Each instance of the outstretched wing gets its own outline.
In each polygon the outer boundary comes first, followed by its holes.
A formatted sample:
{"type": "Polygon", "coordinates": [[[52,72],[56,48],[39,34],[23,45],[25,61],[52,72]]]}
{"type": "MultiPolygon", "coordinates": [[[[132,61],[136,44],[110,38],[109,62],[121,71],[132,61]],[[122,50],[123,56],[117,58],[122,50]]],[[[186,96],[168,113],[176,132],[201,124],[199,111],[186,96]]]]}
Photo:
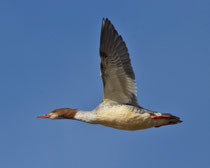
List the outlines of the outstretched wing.
{"type": "Polygon", "coordinates": [[[129,56],[128,50],[125,43],[122,38],[115,29],[114,27],[108,19],[103,19],[102,22],[100,45],[101,69],[101,74],[103,82],[104,88],[104,99],[103,103],[110,103],[129,104],[133,105],[138,106],[137,100],[137,96],[135,76],[132,68],[129,56]]]}

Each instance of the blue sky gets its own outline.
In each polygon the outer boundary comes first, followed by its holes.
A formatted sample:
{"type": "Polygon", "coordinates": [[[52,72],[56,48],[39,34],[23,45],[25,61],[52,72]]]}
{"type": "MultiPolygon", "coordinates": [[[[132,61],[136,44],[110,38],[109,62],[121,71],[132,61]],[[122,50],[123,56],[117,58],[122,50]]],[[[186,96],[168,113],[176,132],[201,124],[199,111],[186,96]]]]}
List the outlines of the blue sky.
{"type": "Polygon", "coordinates": [[[14,167],[19,168],[39,168],[45,167],[57,168],[78,167],[97,168],[118,167],[122,168],[133,167],[151,168],[156,167],[166,168],[189,167],[193,168],[202,167],[208,167],[210,151],[210,113],[209,109],[210,95],[210,0],[182,0],[170,1],[166,0],[120,1],[93,1],[41,0],[31,1],[23,0],[17,1],[1,0],[0,7],[0,101],[1,108],[0,127],[1,136],[0,141],[0,167],[9,168],[14,167]],[[76,121],[66,120],[55,121],[51,120],[37,119],[36,115],[45,114],[55,108],[68,107],[77,108],[83,110],[91,110],[101,102],[103,97],[102,85],[99,69],[99,42],[102,17],[108,17],[123,37],[128,47],[137,82],[139,104],[145,108],[160,112],[169,113],[179,116],[185,122],[177,125],[132,132],[118,130],[97,125],[92,125],[76,121]]]}

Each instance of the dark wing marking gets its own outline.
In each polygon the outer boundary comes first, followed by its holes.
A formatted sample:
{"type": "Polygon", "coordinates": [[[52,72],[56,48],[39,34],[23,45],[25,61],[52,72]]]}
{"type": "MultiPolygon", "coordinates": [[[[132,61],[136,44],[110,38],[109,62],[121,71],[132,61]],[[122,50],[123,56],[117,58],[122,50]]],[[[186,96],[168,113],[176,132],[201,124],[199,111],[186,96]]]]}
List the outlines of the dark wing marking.
{"type": "Polygon", "coordinates": [[[104,88],[104,103],[111,103],[128,104],[138,106],[136,95],[136,85],[135,76],[131,64],[127,47],[121,36],[118,34],[114,27],[108,19],[103,19],[102,22],[100,45],[101,69],[101,74],[103,82],[104,88]]]}

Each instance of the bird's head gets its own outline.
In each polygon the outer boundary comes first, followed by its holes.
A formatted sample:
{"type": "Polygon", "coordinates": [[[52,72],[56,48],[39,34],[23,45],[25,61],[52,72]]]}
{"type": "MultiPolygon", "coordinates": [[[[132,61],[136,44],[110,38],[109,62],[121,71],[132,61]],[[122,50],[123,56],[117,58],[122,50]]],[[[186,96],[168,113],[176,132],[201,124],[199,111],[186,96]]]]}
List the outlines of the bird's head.
{"type": "Polygon", "coordinates": [[[59,108],[61,109],[56,109],[51,111],[50,113],[45,115],[37,116],[37,118],[43,118],[58,119],[73,119],[76,114],[78,110],[77,109],[65,108],[59,108]]]}

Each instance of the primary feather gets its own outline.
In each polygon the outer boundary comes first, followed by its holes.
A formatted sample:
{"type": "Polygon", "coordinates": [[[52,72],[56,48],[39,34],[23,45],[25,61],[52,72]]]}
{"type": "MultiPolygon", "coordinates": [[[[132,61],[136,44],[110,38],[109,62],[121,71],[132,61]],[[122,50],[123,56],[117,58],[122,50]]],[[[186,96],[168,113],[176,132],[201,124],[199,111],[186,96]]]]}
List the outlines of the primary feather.
{"type": "Polygon", "coordinates": [[[131,63],[129,56],[128,50],[125,43],[122,38],[115,29],[114,27],[108,19],[104,20],[102,20],[102,25],[100,43],[101,70],[101,74],[103,82],[104,90],[104,103],[130,104],[131,105],[138,106],[137,100],[137,96],[135,76],[132,68],[131,63]]]}

